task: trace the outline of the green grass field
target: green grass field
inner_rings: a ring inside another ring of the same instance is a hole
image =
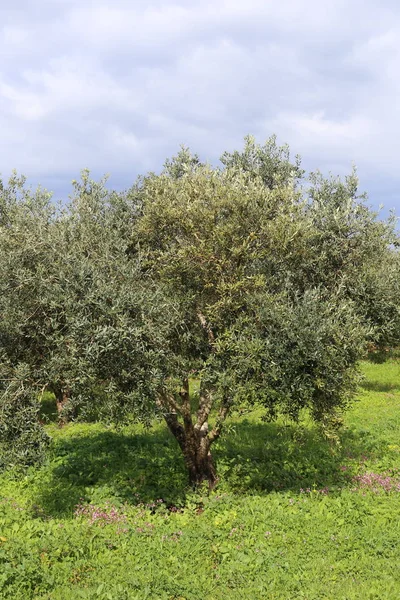
[[[7,473],[0,478],[0,598],[20,600],[114,599],[194,600],[247,599],[306,600],[400,599],[400,362],[393,359],[383,364],[363,363],[365,379],[355,406],[346,414],[340,448],[328,443],[310,423],[295,426],[282,422],[275,424],[262,423],[253,413],[229,421],[229,433],[214,450],[222,482],[211,496],[194,494],[187,489],[184,468],[174,441],[159,423],[149,431],[137,426],[117,430],[96,424],[71,424],[60,430],[49,424],[54,441],[48,463],[21,475]]]

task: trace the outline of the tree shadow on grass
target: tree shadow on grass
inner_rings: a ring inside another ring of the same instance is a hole
[[[367,391],[386,393],[398,391],[400,390],[400,385],[396,383],[397,384],[388,383],[377,381],[366,381],[362,383],[361,388]]]
[[[257,423],[244,421],[237,426],[230,436],[225,439],[218,449],[217,456],[219,473],[228,483],[231,490],[255,493],[269,493],[273,491],[290,491],[297,492],[301,489],[337,489],[349,485],[353,475],[359,466],[367,457],[379,453],[379,443],[368,431],[357,433],[351,430],[343,430],[339,437],[339,444],[330,443],[316,427],[310,428],[299,425],[281,425],[273,423]]]
[[[63,437],[55,441],[49,477],[44,477],[36,501],[46,515],[65,517],[72,514],[75,507],[82,501],[98,503],[109,501],[117,504],[126,502],[133,505],[142,502],[146,503],[161,498],[168,504],[180,504],[185,501],[186,475],[178,446],[168,432],[158,429],[133,434],[114,430],[89,432],[83,435]]]
[[[382,364],[390,360],[400,360],[400,348],[386,348],[381,348],[371,352],[368,355],[368,360],[373,363],[378,364]]]
[[[134,434],[125,431],[99,430],[83,435],[70,434],[56,441],[50,470],[43,479],[36,500],[42,514],[57,517],[72,516],[75,506],[81,502],[101,503],[106,501],[135,505],[141,502],[148,503],[161,498],[169,506],[183,506],[189,491],[182,455],[176,443],[167,430],[159,428]],[[245,420],[230,427],[230,431],[215,448],[214,453],[220,478],[219,490],[244,493],[268,493],[272,491],[298,491],[302,488],[337,488],[348,484],[352,468],[343,469],[343,463],[360,460],[363,454],[376,450],[373,439],[367,433],[363,437],[349,431],[342,432],[342,447],[334,449],[316,430],[295,425],[285,426],[277,424],[258,423]]]

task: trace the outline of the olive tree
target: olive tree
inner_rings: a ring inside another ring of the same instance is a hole
[[[191,484],[215,485],[217,474],[211,447],[220,436],[229,413],[245,402],[262,406],[267,419],[283,414],[295,419],[306,408],[317,421],[332,422],[352,397],[357,381],[357,363],[372,329],[369,316],[359,309],[359,295],[367,296],[376,272],[377,256],[386,257],[391,244],[390,227],[381,224],[357,198],[352,179],[344,182],[313,179],[307,192],[298,160],[292,163],[286,147],[279,148],[273,138],[261,148],[249,137],[243,153],[224,154],[222,169],[205,166],[184,147],[177,157],[167,162],[161,175],[149,174],[125,193],[109,192],[104,182],[93,182],[86,171],[75,185],[70,203],[56,211],[47,194],[27,192],[22,183],[3,189],[0,231],[0,329],[2,369],[13,373],[14,380],[35,394],[46,385],[83,416],[94,413],[118,421],[130,416],[149,424],[154,416],[162,417],[181,448]],[[194,397],[189,388],[194,378],[199,381],[199,392]],[[10,389],[4,384],[3,407],[10,400]],[[9,443],[4,426],[0,434]]]
[[[43,277],[48,280],[48,274],[44,275],[49,264],[47,258],[49,240],[46,233],[54,218],[55,209],[50,202],[50,196],[46,191],[39,189],[34,192],[25,186],[25,179],[13,174],[8,183],[0,182],[0,444],[1,466],[12,465],[18,462],[31,462],[43,456],[43,447],[48,440],[38,421],[40,393],[43,389],[43,379],[40,375],[43,365],[43,356],[47,336],[51,334],[51,327],[44,311],[45,304],[42,285]]]
[[[168,302],[151,280],[140,272],[137,261],[130,258],[126,250],[130,239],[123,233],[131,229],[135,218],[136,202],[107,190],[103,181],[97,183],[91,180],[87,172],[83,172],[81,181],[75,182],[71,203],[57,210],[46,191],[26,189],[24,180],[14,176],[7,186],[3,186],[0,207],[0,446],[9,448],[10,452],[3,450],[4,463],[13,464],[14,457],[26,462],[34,459],[34,452],[21,452],[28,435],[39,442],[34,446],[40,455],[40,443],[45,437],[39,427],[38,416],[40,394],[47,390],[54,392],[60,412],[60,423],[65,419],[66,411],[81,411],[83,415],[105,416],[116,421],[129,411],[139,413],[142,421],[154,416],[152,387],[159,380],[164,354],[163,345],[165,337],[163,323],[172,326],[171,319],[162,321],[157,316],[162,312],[169,312],[166,306]]]
[[[20,364],[14,367],[9,363],[3,353],[0,359],[0,468],[17,466],[35,463],[44,458],[46,448],[50,440],[38,420],[40,390],[31,376],[28,365]]]
[[[306,285],[315,284],[321,285],[328,289],[337,289],[342,296],[353,301],[359,316],[369,330],[368,339],[378,345],[397,345],[400,341],[399,262],[396,247],[398,243],[398,235],[394,214],[385,220],[378,219],[379,215],[368,206],[366,195],[358,192],[359,181],[355,170],[343,180],[337,177],[324,177],[319,173],[311,174],[306,216],[310,221],[310,236],[301,263],[296,270],[297,288],[304,281]]]
[[[166,173],[147,180],[142,191],[142,211],[135,228],[135,242],[132,246],[141,257],[141,269],[151,274],[174,300],[184,326],[181,332],[168,340],[169,351],[176,358],[158,391],[156,402],[169,428],[181,447],[192,484],[207,480],[212,487],[217,479],[210,446],[220,437],[228,413],[244,401],[262,403],[270,418],[282,412],[296,418],[302,408],[308,407],[318,420],[335,415],[337,409],[344,406],[353,392],[356,379],[356,363],[361,351],[365,332],[356,315],[351,300],[344,301],[334,292],[329,295],[317,285],[296,291],[290,278],[282,271],[290,262],[289,257],[301,251],[310,236],[309,221],[304,218],[304,203],[292,179],[267,188],[262,177],[235,166],[222,171],[200,166],[175,178]],[[200,392],[196,401],[190,398],[189,385],[193,372],[200,380]]]

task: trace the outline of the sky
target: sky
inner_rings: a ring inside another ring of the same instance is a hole
[[[89,168],[95,177],[110,173],[109,185],[120,190],[132,184],[138,174],[160,170],[166,158],[176,154],[181,144],[188,146],[204,160],[216,164],[223,151],[242,148],[244,135],[251,134],[263,143],[272,133],[302,156],[304,168],[344,175],[356,164],[362,190],[367,190],[372,206],[385,205],[384,213],[393,207],[400,216],[400,6],[396,0],[273,0],[108,0],[12,0],[2,0],[0,7],[0,171],[6,179],[13,168],[27,176],[29,182],[54,190],[56,199],[69,195],[71,182],[83,168]]]

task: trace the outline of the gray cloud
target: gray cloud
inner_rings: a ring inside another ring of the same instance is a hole
[[[68,183],[86,165],[97,175],[110,171],[113,185],[127,185],[140,172],[159,169],[165,159],[184,142],[206,159],[215,162],[224,149],[239,147],[245,134],[252,133],[261,141],[274,132],[304,157],[306,167],[346,172],[354,161],[358,165],[363,187],[371,190],[373,202],[400,206],[398,195],[397,140],[400,132],[399,95],[400,12],[395,2],[325,0],[282,0],[276,4],[262,0],[142,1],[116,0],[112,3],[70,0],[6,1],[1,4],[0,50],[2,58],[0,77],[1,170],[6,175],[13,167],[61,193]]]

